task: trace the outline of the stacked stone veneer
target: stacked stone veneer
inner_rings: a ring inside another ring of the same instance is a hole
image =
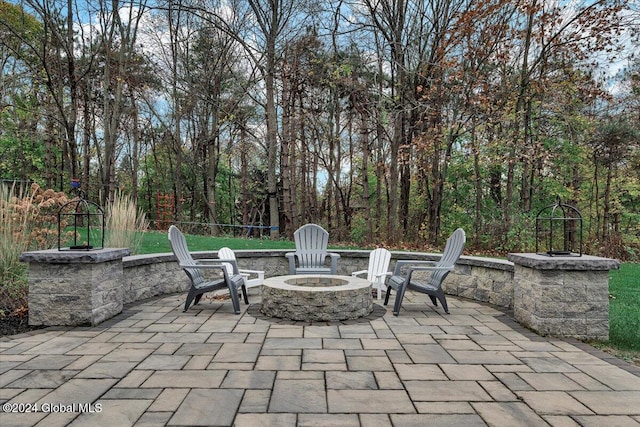
[[[29,325],[96,325],[123,311],[123,273],[122,258],[131,252],[127,249],[102,249],[91,251],[63,251],[53,250],[29,252],[21,254],[21,261],[29,263]]]
[[[531,253],[532,254],[509,254],[509,259],[515,263],[514,282],[514,316],[517,321],[543,335],[568,336],[583,339],[594,339],[605,341],[609,340],[609,270],[619,268],[619,261],[585,255],[580,257],[553,257]]]
[[[343,276],[339,277],[331,276],[299,275],[301,276],[280,276],[266,279],[262,289],[262,301],[261,312],[267,316],[298,321],[337,321],[360,318],[373,312],[373,301],[370,283],[362,278]]]

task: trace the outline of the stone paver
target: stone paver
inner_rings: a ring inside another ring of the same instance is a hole
[[[470,404],[478,413],[482,417],[484,421],[491,425],[532,426],[547,426],[547,423],[529,407],[525,404],[520,402],[474,402]]]
[[[271,402],[269,406],[269,412],[315,413],[327,413],[326,392],[323,380],[306,380],[278,379],[274,384]]]
[[[243,391],[239,389],[219,389],[211,388],[209,389],[192,389],[185,398],[170,420],[170,424],[175,425],[231,425],[241,402]]]
[[[265,426],[310,426],[371,427],[394,426],[640,426],[640,369],[610,357],[580,342],[538,337],[490,305],[449,297],[451,316],[432,306],[425,295],[409,293],[399,317],[394,317],[388,307],[386,314],[352,321],[308,324],[260,317],[255,305],[235,316],[227,302],[205,300],[183,314],[183,295],[165,296],[127,307],[124,313],[96,327],[52,328],[0,339],[0,426],[180,426],[213,425],[246,427]],[[251,294],[251,304],[260,304],[260,295]],[[377,314],[384,310],[377,299]]]
[[[329,390],[328,394],[329,412],[338,413],[414,413],[415,409],[406,391],[402,390]]]

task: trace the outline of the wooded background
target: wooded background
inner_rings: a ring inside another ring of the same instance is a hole
[[[640,21],[637,3],[619,0],[556,2],[540,0],[227,0],[126,1],[26,0],[0,3],[0,53],[3,67],[0,82],[0,177],[6,182],[35,183],[66,192],[77,178],[90,199],[106,204],[118,190],[131,194],[158,228],[174,221],[193,231],[289,238],[297,227],[311,221],[321,224],[331,232],[331,241],[427,248],[437,246],[458,226],[467,230],[468,248],[485,252],[531,251],[534,244],[534,218],[540,209],[560,200],[578,208],[584,216],[586,251],[626,259],[640,256],[640,60],[638,56]]]

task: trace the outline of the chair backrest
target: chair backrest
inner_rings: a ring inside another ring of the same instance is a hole
[[[222,260],[236,260],[235,253],[231,249],[227,247],[224,247],[218,250],[218,257]],[[227,271],[227,274],[230,276],[234,274],[234,269],[232,264],[230,263],[222,263]]]
[[[461,255],[465,246],[466,238],[465,231],[461,228],[457,228],[447,240],[443,254],[439,261],[437,262],[437,266],[442,267],[453,267]],[[445,277],[449,274],[450,271],[443,270],[439,271],[435,271],[432,275],[430,281],[431,285],[440,286]]]
[[[168,237],[172,251],[181,265],[195,265],[196,264],[189,251],[187,246],[185,237],[182,233],[176,226],[171,225],[168,232]],[[189,276],[195,286],[205,281],[197,268],[185,268],[185,271]]]
[[[377,275],[387,272],[389,265],[391,257],[391,253],[386,249],[382,248],[378,248],[370,252],[369,259],[367,274],[367,280],[371,282],[375,280]]]
[[[296,248],[296,255],[299,262],[299,266],[304,268],[322,266],[327,255],[327,249],[328,245],[329,233],[319,225],[313,224],[307,224],[294,231],[294,237]]]

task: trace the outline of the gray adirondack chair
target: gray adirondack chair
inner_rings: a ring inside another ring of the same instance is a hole
[[[262,285],[264,278],[265,273],[264,271],[245,269],[238,269],[239,274],[243,276],[246,287],[249,288]],[[222,247],[218,252],[218,257],[222,260],[231,260],[236,261],[235,253],[231,249],[227,247]],[[230,267],[233,266],[230,264],[226,264]]]
[[[313,224],[307,224],[294,231],[294,237],[296,248],[295,252],[286,253],[285,255],[289,262],[289,274],[293,275],[298,274],[337,274],[337,263],[340,255],[336,253],[327,252],[329,233],[319,225]],[[330,257],[330,266],[325,265],[327,257]]]
[[[424,261],[402,260],[397,261],[393,274],[389,280],[384,305],[388,304],[391,289],[395,290],[396,294],[393,315],[398,316],[406,289],[428,294],[435,307],[440,302],[445,312],[449,314],[448,304],[442,286],[442,282],[453,268],[463,251],[466,239],[464,229],[458,228],[447,240],[443,254],[439,261]],[[432,272],[426,280],[414,278],[413,273],[423,271]]]
[[[191,285],[186,298],[184,310],[186,312],[192,302],[198,304],[203,294],[209,292],[228,288],[235,314],[240,314],[240,306],[238,292],[241,290],[243,294],[245,304],[249,304],[243,276],[239,272],[235,260],[227,260],[213,259],[202,259],[194,260],[188,249],[184,235],[176,226],[172,225],[169,229],[168,234],[168,238],[173,252],[177,259],[180,266],[185,272],[191,281]],[[220,277],[212,279],[205,279],[202,274],[204,269],[216,270],[220,270]],[[226,269],[230,264],[231,272]]]
[[[385,248],[378,248],[370,252],[369,261],[367,270],[361,270],[352,273],[352,276],[359,276],[367,273],[367,280],[372,283],[372,288],[377,290],[377,298],[381,300],[382,291],[386,290],[386,286],[385,284],[386,278],[392,274],[388,270],[391,257],[391,253]]]

